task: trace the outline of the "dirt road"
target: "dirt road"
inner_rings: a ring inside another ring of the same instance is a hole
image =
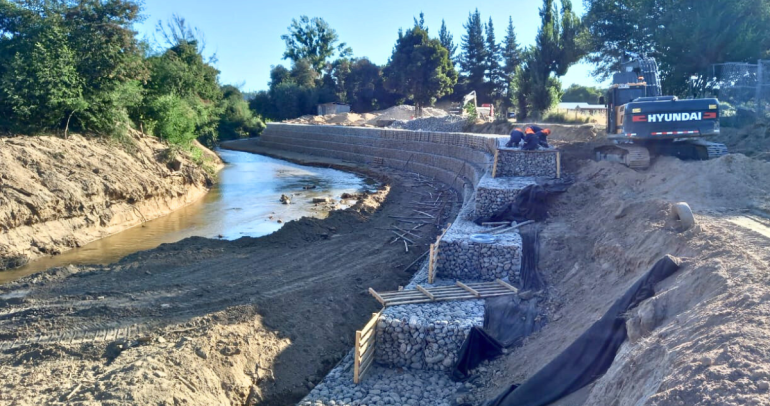
[[[332,213],[327,220],[304,219],[289,224],[274,234],[259,239],[243,238],[233,242],[193,238],[129,256],[112,266],[55,269],[0,288],[0,404],[254,404],[289,405],[299,400],[351,347],[355,333],[378,308],[366,288],[392,290],[407,282],[415,269],[403,270],[425,251],[440,230],[432,219],[413,231],[423,237],[406,254],[403,240],[393,244],[393,216],[415,217],[410,206],[424,194],[450,201],[458,198],[437,184],[416,181],[411,174],[384,172],[386,186],[378,193],[364,197],[351,209]],[[460,204],[448,203],[443,218],[452,216]]]

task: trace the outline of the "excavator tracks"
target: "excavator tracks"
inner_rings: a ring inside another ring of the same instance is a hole
[[[647,169],[650,165],[650,154],[648,149],[641,146],[629,144],[618,144],[600,147],[596,149],[596,159],[599,161],[607,161],[621,163],[633,169]]]

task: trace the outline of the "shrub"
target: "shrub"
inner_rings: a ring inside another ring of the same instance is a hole
[[[184,100],[175,95],[168,94],[159,97],[151,101],[149,105],[148,131],[174,145],[187,146],[196,138],[195,132],[196,128],[197,114],[189,104]]]

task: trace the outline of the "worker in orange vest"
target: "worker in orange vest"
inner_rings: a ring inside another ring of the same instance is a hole
[[[521,129],[517,128],[515,128],[510,134],[510,138],[507,144],[506,145],[507,149],[513,147],[518,148],[524,138],[524,133]]]

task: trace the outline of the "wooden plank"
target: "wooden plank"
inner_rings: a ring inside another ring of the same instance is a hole
[[[354,361],[354,383],[357,384],[360,382],[360,359],[359,361],[360,355],[359,349],[360,345],[361,333],[362,332],[358,331],[356,333]]]
[[[428,280],[428,282],[432,284],[434,279],[434,275],[433,277],[434,272],[435,252],[435,245],[431,243],[430,247],[429,258]]]
[[[362,335],[366,335],[369,331],[367,330],[374,328],[381,314],[381,310],[380,312],[374,313],[372,315],[372,319],[361,329]]]
[[[496,178],[497,169],[499,156],[499,149],[495,149],[494,161],[493,165],[492,174],[492,178]]]
[[[359,377],[359,382],[363,377],[363,376],[368,370],[371,366],[375,357],[371,356],[361,364],[361,371]]]
[[[360,345],[358,348],[358,353],[360,354],[360,358],[364,357],[367,351],[374,349],[375,345],[374,335],[371,331],[368,337],[362,336]]]
[[[458,286],[466,290],[472,294],[476,297],[480,297],[480,293],[474,289],[469,287],[461,282],[460,281],[456,281],[457,286]]]
[[[377,299],[383,306],[385,305],[385,301],[373,288],[369,288],[369,293]]]
[[[497,279],[496,282],[502,286],[514,292],[514,293],[518,293],[518,289],[511,285],[500,279]]]
[[[436,300],[435,299],[434,295],[420,285],[417,285],[416,288],[426,296],[432,300]]]
[[[556,168],[557,166],[556,174],[556,178],[559,179],[561,178],[561,170],[560,155],[560,151],[557,151],[556,154]]]

